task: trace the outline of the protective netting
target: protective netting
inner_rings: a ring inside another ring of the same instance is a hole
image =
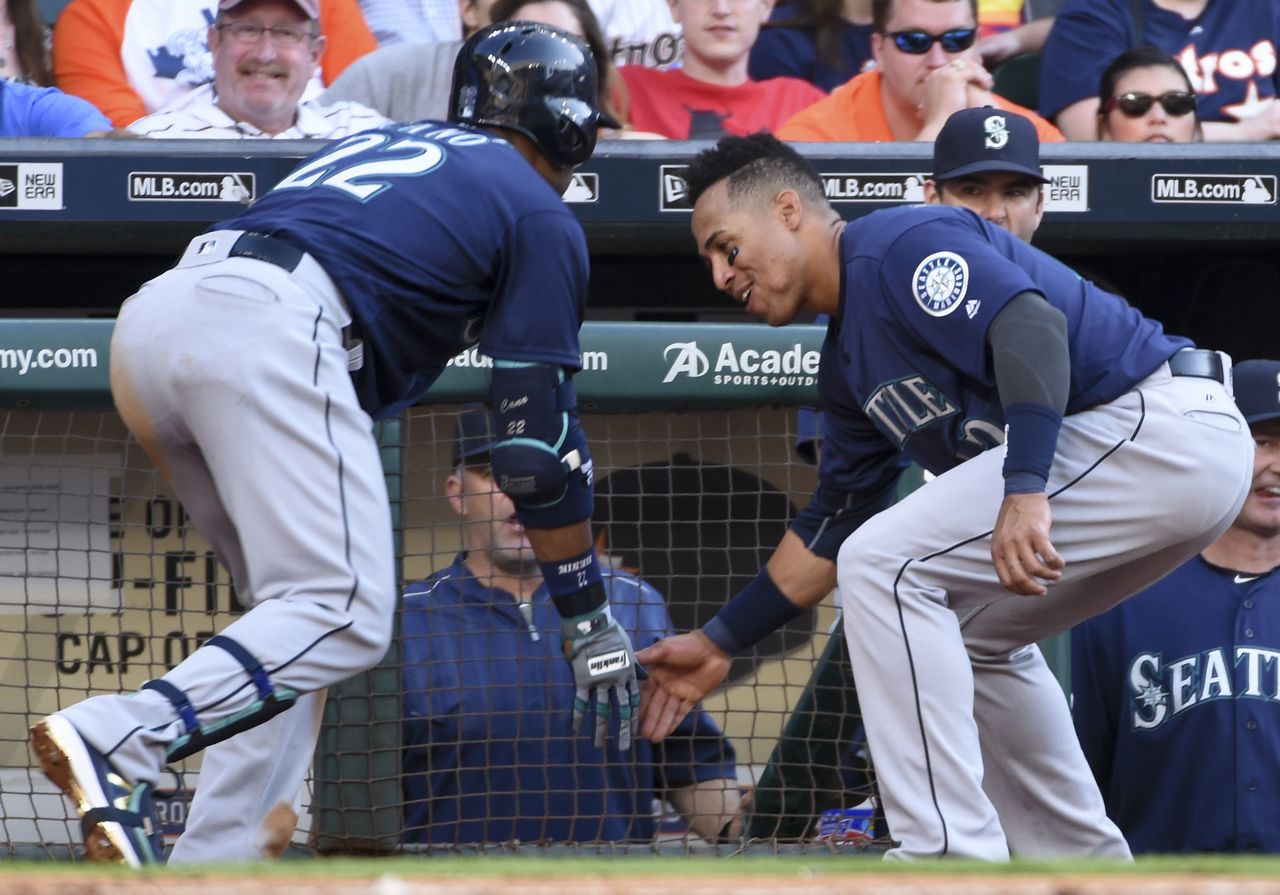
[[[856,707],[829,601],[733,662],[728,684],[708,699],[687,734],[663,745],[602,754],[569,731],[569,668],[558,652],[558,624],[544,595],[527,580],[509,504],[485,484],[483,457],[460,470],[453,458],[455,405],[416,409],[382,435],[408,594],[394,647],[385,664],[332,692],[314,772],[302,800],[296,848],[322,851],[597,847],[685,851],[727,832],[720,848],[814,841],[823,810],[852,809],[869,798],[870,781]],[[242,611],[222,569],[114,414],[13,411],[0,418],[0,628],[5,668],[0,683],[0,770],[4,833],[11,854],[66,856],[77,851],[80,836],[70,807],[31,765],[25,743],[27,726],[47,712],[95,693],[130,690],[166,671]],[[743,410],[584,416],[595,463],[597,544],[616,575],[613,600],[638,646],[703,623],[759,569],[814,486],[814,469],[796,454],[796,410],[749,407]],[[167,839],[179,834],[199,777],[197,756],[167,774],[161,806]],[[527,592],[529,608],[471,578],[468,565],[455,565],[464,548],[493,559],[502,583]],[[826,826],[839,839],[858,842],[866,825],[859,811],[849,810]],[[742,821],[730,824],[740,792],[748,794]]]

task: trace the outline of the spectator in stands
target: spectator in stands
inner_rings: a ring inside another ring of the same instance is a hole
[[[208,43],[213,55],[214,82],[192,91],[179,107],[149,115],[132,124],[129,130],[144,136],[156,138],[336,138],[383,125],[388,121],[372,109],[348,101],[327,105],[300,100],[326,43],[315,18],[318,8],[314,0],[223,0],[214,24],[209,27]]]
[[[681,28],[674,20],[667,0],[591,0],[591,4],[605,36],[610,56],[615,66],[636,65],[664,69],[677,65],[682,57]]]
[[[51,87],[41,87],[10,81],[0,80],[0,137],[88,137],[107,136],[112,129],[110,122],[88,102]]]
[[[809,82],[785,76],[756,82],[748,76],[748,55],[773,5],[773,0],[669,0],[673,18],[682,26],[684,53],[681,68],[662,71],[630,64],[619,69],[627,88],[630,104],[628,120],[634,128],[676,139],[716,138],[727,133],[744,135],[763,130],[773,131],[796,112],[823,98],[823,91]]]
[[[976,49],[976,0],[873,0],[874,33],[871,46],[878,68],[857,76],[821,101],[800,112],[778,130],[780,139],[804,141],[866,141],[933,140],[949,116],[963,108],[992,106],[1027,117],[1034,124],[1041,141],[1057,141],[1063,138],[1056,128],[1030,111],[992,93],[992,77],[983,66]]]
[[[1280,455],[1280,360],[1249,360],[1234,368],[1235,400],[1256,441],[1252,489],[1232,526],[1207,548],[1154,585],[1073,630],[1071,664],[1074,723],[1109,812],[1135,852],[1280,852],[1280,819],[1273,797],[1280,788],[1280,760],[1275,747],[1280,734],[1280,702],[1276,700],[1280,643]]]
[[[0,0],[0,80],[18,81],[41,86],[50,86],[54,84],[48,57],[45,25],[35,0]]]
[[[347,100],[361,103],[396,121],[445,118],[454,58],[460,42],[443,42],[435,44],[401,45],[381,48],[354,63],[320,98],[324,102]],[[486,17],[477,27],[489,24],[488,16],[493,15],[495,21],[521,19],[549,24],[581,37],[591,49],[598,69],[602,108],[621,123],[626,121],[626,87],[609,58],[602,31],[587,0],[498,0],[491,5],[487,3],[473,5],[476,13]],[[599,139],[615,139],[621,137],[656,137],[661,135],[640,133],[626,127],[621,131],[601,127]]]
[[[1044,49],[1041,71],[1040,112],[1055,121],[1069,140],[1097,140],[1099,101],[1093,89],[1106,65],[1127,49],[1149,44],[1177,58],[1198,95],[1199,113],[1205,140],[1255,140],[1280,138],[1280,104],[1276,104],[1276,44],[1280,37],[1280,4],[1270,0],[1088,0],[1068,0],[1059,13]]]
[[[872,9],[871,0],[784,0],[775,7],[769,20],[763,27],[750,55],[748,73],[755,81],[776,77],[794,77],[803,79],[828,92],[858,74],[871,63]]]
[[[619,753],[612,740],[604,753],[593,744],[591,730],[571,731],[573,682],[560,651],[559,617],[547,593],[525,532],[516,520],[510,499],[496,489],[487,463],[491,440],[488,414],[481,405],[468,405],[458,414],[453,456],[455,470],[444,485],[450,504],[461,520],[464,550],[452,565],[406,588],[403,616],[404,731],[403,776],[405,841],[451,846],[477,843],[647,841],[654,837],[653,797],[666,796],[698,835],[710,841],[738,838],[741,825],[734,750],[709,715],[698,709],[688,717],[675,738],[658,745],[636,740],[630,753]],[[617,570],[605,575],[612,611],[638,645],[647,645],[670,633],[671,625],[662,596],[638,578]]]
[[[1202,130],[1197,111],[1197,98],[1189,78],[1179,63],[1163,51],[1152,47],[1140,47],[1123,52],[1103,71],[1099,85],[1097,127],[1099,140],[1123,142],[1192,142],[1202,140]]]
[[[206,39],[218,7],[218,0],[70,0],[54,24],[53,58],[56,81],[61,89],[89,100],[121,128],[148,114],[179,106],[189,92],[213,80],[213,65]],[[318,2],[324,45],[319,73],[304,95],[307,100],[315,96],[351,62],[377,46],[354,0],[310,0],[312,6]]]
[[[455,0],[358,0],[365,21],[381,47],[398,43],[421,44],[458,40],[463,36],[459,2]]]

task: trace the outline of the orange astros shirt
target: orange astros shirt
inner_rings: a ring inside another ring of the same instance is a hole
[[[788,141],[835,142],[891,142],[895,140],[883,109],[881,98],[881,71],[873,70],[855,77],[818,102],[802,110],[784,123],[776,132],[778,138]],[[1065,139],[1057,128],[1034,112],[996,95],[993,100],[1000,109],[1026,117],[1033,123],[1041,142],[1061,142]]]

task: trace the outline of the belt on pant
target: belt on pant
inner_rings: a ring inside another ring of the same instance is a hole
[[[1220,352],[1206,349],[1197,349],[1187,348],[1179,351],[1168,359],[1169,368],[1172,375],[1205,378],[1226,384],[1228,368]]]
[[[289,272],[295,271],[303,259],[304,251],[281,240],[261,234],[246,231],[239,236],[228,252],[228,257],[242,257],[258,260],[275,265]]]
[[[306,254],[304,251],[284,241],[262,234],[246,231],[239,236],[228,252],[228,257],[242,257],[273,264],[288,272],[296,271]],[[342,329],[343,344],[348,356],[348,371],[355,371],[363,368],[364,360],[363,341],[353,321]]]

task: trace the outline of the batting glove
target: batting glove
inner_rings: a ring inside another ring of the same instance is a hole
[[[621,751],[629,750],[633,736],[637,733],[640,695],[636,672],[637,667],[631,642],[627,633],[612,616],[606,603],[588,614],[561,621],[563,650],[572,667],[576,688],[573,711],[573,731],[578,733],[589,706],[593,690],[595,695],[595,721],[594,744],[603,750],[612,711],[610,695],[615,696],[619,714],[618,746]]]

